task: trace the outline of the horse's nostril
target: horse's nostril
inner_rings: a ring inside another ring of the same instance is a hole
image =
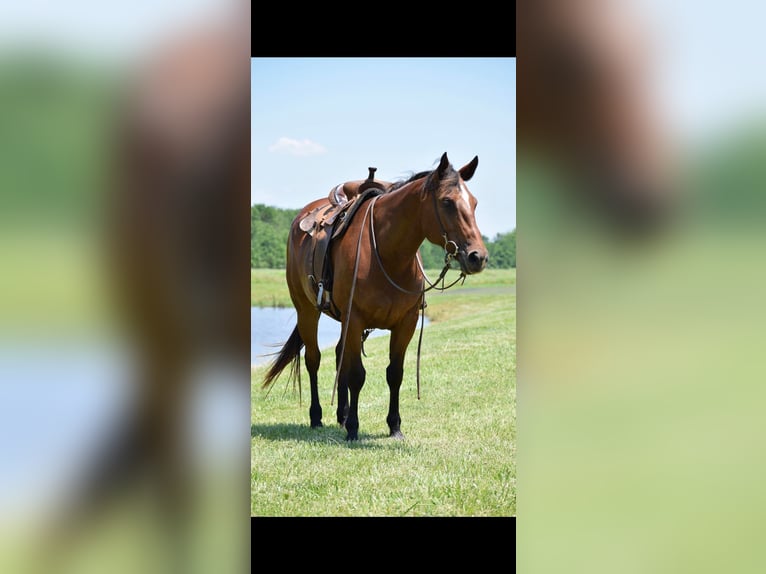
[[[473,250],[468,255],[468,260],[469,264],[475,265],[479,265],[483,264],[486,260],[487,256],[480,254],[479,251]]]

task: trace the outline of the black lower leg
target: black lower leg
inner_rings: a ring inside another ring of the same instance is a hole
[[[391,364],[386,371],[386,376],[389,387],[390,393],[389,411],[386,420],[390,430],[390,436],[398,438],[403,438],[401,431],[401,420],[399,412],[399,392],[403,375],[403,366]]]
[[[323,426],[322,419],[322,410],[321,406],[318,401],[315,403],[313,399],[309,410],[310,422],[312,428],[317,428]]]
[[[360,361],[351,371],[348,386],[350,393],[350,402],[345,427],[347,431],[346,440],[357,440],[359,424],[358,415],[358,404],[360,392],[364,384],[365,378],[365,371]]]
[[[338,404],[336,414],[337,421],[340,426],[345,426],[349,411],[349,404],[348,389],[344,384],[339,382],[338,389]]]
[[[309,410],[310,424],[312,428],[322,427],[322,410],[319,398],[318,387],[319,356],[313,356],[309,357],[307,352],[306,365],[309,375],[310,381],[311,401]]]

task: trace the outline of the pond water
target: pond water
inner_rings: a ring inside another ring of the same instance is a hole
[[[297,322],[297,314],[294,308],[269,308],[251,307],[251,365],[259,365],[267,363],[273,358],[268,355],[279,351],[282,345],[289,337]],[[340,337],[341,328],[340,323],[325,315],[321,315],[318,330],[318,339],[320,349],[334,348]],[[389,334],[389,331],[376,329],[371,333],[370,338]],[[429,321],[426,317],[425,324]]]

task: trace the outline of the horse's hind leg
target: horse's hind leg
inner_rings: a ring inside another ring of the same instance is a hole
[[[318,389],[318,372],[321,358],[321,354],[318,347],[317,334],[317,330],[320,313],[314,309],[307,310],[298,312],[298,329],[305,346],[305,364],[309,375],[310,381],[311,401],[309,410],[310,422],[312,428],[322,427],[322,409],[320,403]]]

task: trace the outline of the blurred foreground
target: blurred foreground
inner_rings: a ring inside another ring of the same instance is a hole
[[[5,36],[0,54],[0,372],[0,572],[238,572],[247,567],[249,552],[249,375],[248,319],[249,67],[249,4],[195,2],[173,12],[140,3],[115,7],[110,16],[75,3],[56,16],[55,34],[45,34],[51,14],[8,7],[6,22],[18,19],[16,32]]]
[[[766,466],[760,456],[766,433],[762,410],[766,400],[764,346],[766,275],[766,118],[757,107],[729,111],[733,119],[692,135],[674,129],[675,110],[668,104],[649,115],[645,94],[656,89],[660,67],[675,60],[676,52],[663,53],[643,19],[624,18],[626,11],[647,3],[588,0],[573,2],[545,0],[536,3],[538,34],[518,48],[519,90],[530,84],[555,86],[561,93],[540,88],[563,122],[545,129],[570,130],[571,140],[542,131],[535,99],[519,100],[519,125],[528,121],[535,138],[519,134],[518,181],[519,240],[518,317],[519,523],[517,545],[519,572],[609,573],[760,572],[766,568],[766,552],[759,539],[766,510]],[[722,51],[732,41],[717,21],[697,22],[695,9],[686,12],[684,26],[706,28]],[[642,144],[654,140],[670,163],[660,170]],[[605,173],[623,173],[609,184],[592,175],[595,164]],[[715,13],[726,21],[738,19],[735,8]],[[683,29],[670,28],[677,46],[683,40]],[[542,54],[567,56],[563,59],[538,59]],[[611,160],[598,152],[618,151]],[[709,83],[715,83],[716,70],[709,70]]]

